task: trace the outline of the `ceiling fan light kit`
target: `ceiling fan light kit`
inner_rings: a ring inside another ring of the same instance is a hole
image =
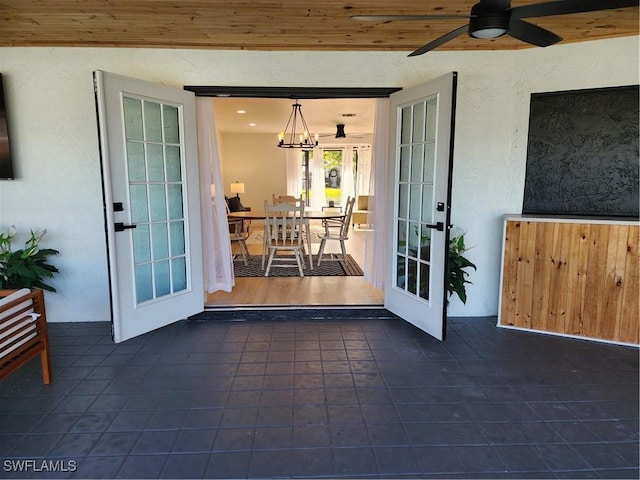
[[[484,12],[480,2],[472,7],[471,14],[469,21],[468,35],[474,38],[487,39],[500,37],[508,32],[510,20],[509,15],[503,12]]]
[[[412,52],[409,56],[417,56],[430,51],[454,39],[465,32],[472,38],[485,39],[493,39],[507,34],[512,37],[535,46],[544,47],[560,42],[562,38],[554,33],[532,23],[526,22],[522,18],[532,18],[625,8],[639,6],[639,0],[560,0],[523,5],[512,8],[510,0],[481,0],[472,7],[470,13],[467,17],[469,21],[468,25],[464,25],[426,44]],[[371,21],[384,22],[413,20],[424,21],[451,18],[459,18],[459,15],[430,15],[419,14],[415,15],[358,15],[350,17],[357,21]]]

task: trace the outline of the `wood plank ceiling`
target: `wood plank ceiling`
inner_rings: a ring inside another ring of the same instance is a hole
[[[468,14],[475,0],[318,0],[312,1],[274,0],[0,0],[0,46],[52,46],[127,47],[274,50],[410,51],[466,23],[465,19],[380,23],[349,20],[349,16],[371,14]],[[638,7],[542,18],[529,20],[560,35],[566,43],[638,34]],[[443,50],[518,49],[531,46],[507,36],[490,40],[479,40],[463,35],[439,48]],[[514,0],[512,6],[536,3],[540,0]]]

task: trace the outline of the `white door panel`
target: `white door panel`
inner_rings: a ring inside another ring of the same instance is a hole
[[[114,341],[119,342],[203,311],[204,302],[195,105],[193,93],[104,72],[98,71],[94,73],[99,123],[112,310]]]
[[[445,334],[446,310],[446,263],[450,206],[450,170],[451,166],[456,74],[452,73],[420,85],[394,93],[390,98],[390,159],[394,169],[389,176],[388,193],[394,197],[388,199],[388,226],[385,289],[385,307],[431,335],[442,340]]]

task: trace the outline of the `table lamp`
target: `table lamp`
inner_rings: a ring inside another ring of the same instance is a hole
[[[230,188],[231,193],[235,193],[237,198],[239,198],[239,193],[244,193],[245,189],[244,188],[244,183],[236,182],[235,183],[231,183]]]

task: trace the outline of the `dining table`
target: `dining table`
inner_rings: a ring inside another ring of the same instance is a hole
[[[345,213],[338,211],[321,211],[305,210],[303,213],[303,218],[305,222],[305,234],[308,247],[308,254],[310,269],[313,269],[313,262],[311,248],[311,240],[309,224],[310,220],[342,220],[346,215]],[[230,212],[226,215],[230,219],[257,220],[265,220],[266,216],[265,212],[255,211],[249,211]],[[265,254],[265,248],[263,243],[263,257]]]

